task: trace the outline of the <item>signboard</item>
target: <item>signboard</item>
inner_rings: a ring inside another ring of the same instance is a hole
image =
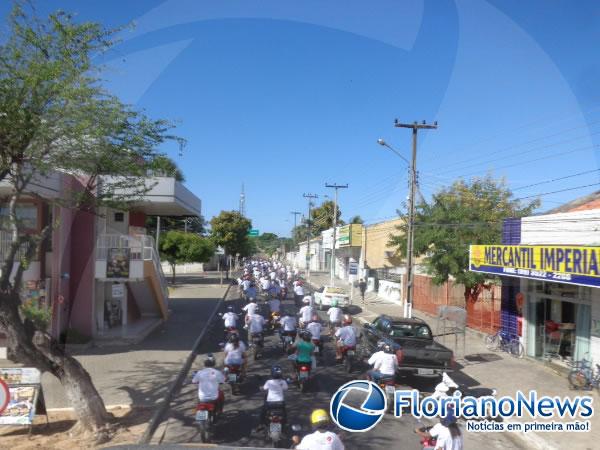
[[[215,254],[218,255],[224,255],[225,253],[225,251],[223,247],[220,246],[219,245],[215,251]]]
[[[34,368],[8,368],[4,369],[0,369],[0,425],[31,425],[36,411],[36,405],[41,388],[40,383],[41,379],[41,375],[40,371]],[[1,391],[5,391],[4,386],[8,387],[8,401],[3,401]],[[2,403],[6,403],[5,407],[2,411]]]
[[[358,273],[358,262],[354,261],[350,261],[352,262],[349,262],[349,275],[357,275]]]
[[[259,230],[257,229],[250,229],[248,232],[248,236],[259,236]]]
[[[362,246],[362,224],[351,224],[340,227],[339,231],[339,235],[337,240],[337,244],[341,247],[350,247],[348,246],[358,247]]]
[[[129,278],[130,260],[130,248],[110,248],[108,251],[106,274],[106,278]]]
[[[112,290],[112,297],[115,298],[120,298],[124,297],[125,292],[125,288],[124,284],[120,283],[116,283],[111,286]]]
[[[556,282],[585,286],[600,287],[600,247],[565,246],[561,245],[470,245],[470,271]]]
[[[0,378],[0,415],[4,412],[8,405],[10,398],[10,393],[8,385],[2,380]]]

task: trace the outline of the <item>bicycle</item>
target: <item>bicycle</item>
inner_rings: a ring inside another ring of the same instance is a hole
[[[584,358],[582,360],[570,363],[571,369],[568,375],[568,379],[571,389],[582,390],[590,390],[593,388],[600,389],[600,365],[596,363],[594,368],[591,361]]]
[[[522,358],[524,355],[524,348],[518,337],[502,330],[499,330],[496,334],[486,336],[485,343],[487,349],[493,351],[501,350],[506,352],[517,358]]]

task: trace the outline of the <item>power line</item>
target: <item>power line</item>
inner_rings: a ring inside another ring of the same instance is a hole
[[[512,189],[512,191],[520,190],[544,184],[546,184],[570,178],[600,171],[600,169],[595,169],[587,171],[581,172],[574,174],[561,177],[543,181],[515,188]]]

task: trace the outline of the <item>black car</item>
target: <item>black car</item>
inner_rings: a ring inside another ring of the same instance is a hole
[[[452,371],[454,363],[453,352],[449,349],[435,341],[431,329],[425,321],[417,318],[401,318],[385,315],[381,315],[371,323],[364,324],[364,332],[362,336],[363,346],[371,354],[377,351],[377,342],[382,341],[388,343],[395,349],[399,364],[399,371],[401,375],[411,374],[426,376],[433,376]]]

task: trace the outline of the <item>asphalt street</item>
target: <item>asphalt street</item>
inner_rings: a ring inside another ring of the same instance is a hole
[[[240,395],[232,395],[229,386],[224,387],[226,401],[224,413],[215,424],[214,442],[221,445],[236,446],[264,447],[269,446],[263,431],[257,431],[260,409],[263,403],[264,394],[260,389],[269,376],[271,366],[276,363],[282,366],[286,377],[294,376],[291,363],[283,353],[278,336],[266,336],[265,347],[262,359],[249,362],[247,378],[242,385]],[[347,374],[342,366],[335,362],[334,342],[325,335],[323,357],[313,375],[307,393],[301,393],[294,383],[286,394],[288,423],[300,424],[308,433],[310,412],[317,407],[329,410],[329,404],[332,394],[346,382],[363,377],[368,368],[363,361],[351,374]],[[351,433],[339,431],[347,449],[387,449],[392,448],[421,449],[419,440],[413,429],[430,423],[421,424],[411,416],[396,418],[388,413],[374,429],[364,433]],[[197,398],[196,387],[190,383],[191,373],[187,383],[171,404],[170,418],[156,432],[153,444],[184,444],[201,443],[194,422],[194,414]],[[465,448],[482,448],[493,449],[520,448],[504,434],[465,433]],[[200,353],[191,370],[201,369],[205,353],[212,352],[217,356],[218,365],[223,366],[219,344],[223,336],[223,321],[217,320],[211,324],[207,339],[202,344]],[[401,379],[402,385],[408,385],[421,390],[432,391],[435,383],[431,379]],[[236,289],[231,289],[227,304],[235,304],[238,310],[241,304],[237,297]],[[295,312],[296,308],[290,299],[284,302],[285,310]],[[356,328],[360,330],[360,325],[355,321]],[[320,313],[323,319],[326,314]]]

